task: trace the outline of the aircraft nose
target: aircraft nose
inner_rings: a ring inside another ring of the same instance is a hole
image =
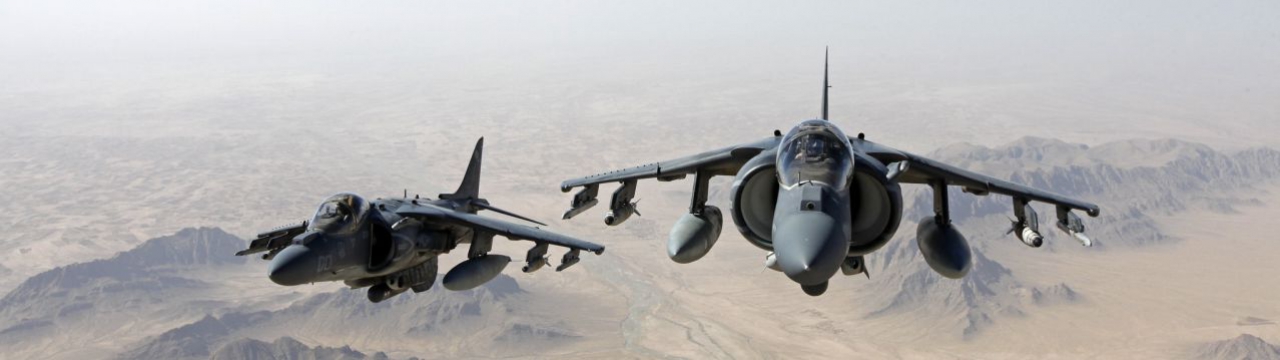
[[[794,281],[802,285],[816,285],[826,281],[835,274],[848,252],[848,243],[840,229],[842,224],[823,212],[802,212],[788,215],[779,222],[774,230],[774,249],[778,264],[786,275]]]
[[[298,245],[294,244],[287,247],[275,256],[271,262],[269,268],[269,279],[275,283],[281,285],[288,286],[305,284],[311,282],[310,278],[315,268],[315,264],[314,257],[310,249],[304,245]]]

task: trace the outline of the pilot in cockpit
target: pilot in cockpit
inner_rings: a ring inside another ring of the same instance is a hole
[[[784,187],[791,187],[803,182],[814,182],[838,188],[846,187],[853,170],[852,155],[842,139],[842,135],[839,130],[825,123],[811,123],[806,122],[795,128],[784,139],[778,158],[779,180]]]
[[[318,208],[310,223],[309,229],[334,234],[352,234],[363,224],[369,209],[368,203],[360,196],[348,193],[341,193],[328,197]]]

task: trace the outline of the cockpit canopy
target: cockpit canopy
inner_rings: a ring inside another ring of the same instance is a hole
[[[310,223],[309,230],[319,231],[334,234],[350,234],[361,228],[367,217],[370,206],[367,201],[358,195],[349,193],[340,193],[331,196],[321,203]]]
[[[840,189],[847,187],[854,170],[854,157],[847,137],[837,128],[828,121],[820,120],[808,120],[793,128],[783,139],[778,152],[777,163],[778,175],[781,186],[788,188],[804,182],[814,182]]]

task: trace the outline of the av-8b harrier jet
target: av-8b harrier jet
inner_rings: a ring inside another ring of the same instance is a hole
[[[531,240],[535,245],[527,252],[524,273],[533,272],[546,265],[549,244],[568,248],[555,271],[561,271],[577,263],[582,249],[600,255],[604,250],[604,246],[535,228],[475,215],[480,210],[489,210],[545,226],[541,223],[491,206],[487,200],[478,197],[483,137],[477,143],[462,183],[455,193],[441,195],[435,200],[409,198],[406,190],[404,198],[367,201],[358,195],[346,193],[331,196],[323,202],[311,220],[259,234],[238,256],[266,252],[261,258],[270,261],[269,279],[278,284],[288,286],[330,281],[341,281],[353,288],[368,287],[368,300],[377,303],[411,289],[416,293],[429,290],[435,282],[439,256],[448,253],[463,243],[469,243],[468,258],[445,274],[442,285],[449,290],[459,291],[474,288],[495,278],[512,260],[507,256],[490,253],[495,234],[514,240]]]
[[[866,274],[864,256],[881,248],[897,232],[902,212],[901,184],[922,184],[933,188],[934,217],[922,219],[917,229],[918,247],[929,266],[942,276],[957,279],[966,275],[971,265],[971,252],[966,240],[951,222],[947,196],[950,186],[980,197],[992,193],[1011,196],[1015,218],[1011,231],[1028,246],[1039,247],[1043,243],[1032,201],[1055,205],[1058,228],[1090,247],[1082,221],[1072,210],[1082,210],[1095,218],[1101,210],[1094,204],[985,176],[866,140],[862,134],[850,139],[828,119],[828,88],[825,64],[821,118],[801,122],[784,135],[776,130],[773,137],[681,158],[564,181],[560,189],[565,192],[580,187],[563,219],[568,219],[595,205],[600,183],[617,182],[622,185],[613,193],[604,222],[611,227],[620,224],[636,212],[634,198],[637,180],[653,178],[664,182],[695,176],[689,212],[677,221],[669,235],[666,252],[676,263],[689,263],[704,257],[715,243],[722,230],[722,212],[717,207],[706,205],[709,180],[715,176],[735,176],[731,191],[731,215],[738,230],[752,244],[766,251],[765,267],[783,272],[812,297],[824,293],[832,276],[839,270],[847,275]]]

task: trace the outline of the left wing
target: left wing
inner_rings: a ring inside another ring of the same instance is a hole
[[[961,186],[966,192],[977,194],[998,193],[1019,199],[1050,203],[1062,208],[1082,210],[1092,217],[1099,216],[1100,208],[1095,204],[1050,192],[1036,189],[976,173],[937,161],[862,139],[850,138],[851,142],[867,154],[885,164],[900,163],[896,166],[890,166],[891,171],[899,170],[898,181],[904,183],[928,184],[940,180],[949,185]]]
[[[560,246],[576,250],[585,250],[599,255],[604,251],[605,247],[601,245],[544,230],[537,228],[516,224],[468,213],[456,211],[428,204],[405,204],[395,211],[399,215],[469,227],[473,229],[482,230],[514,240],[526,240]]]

